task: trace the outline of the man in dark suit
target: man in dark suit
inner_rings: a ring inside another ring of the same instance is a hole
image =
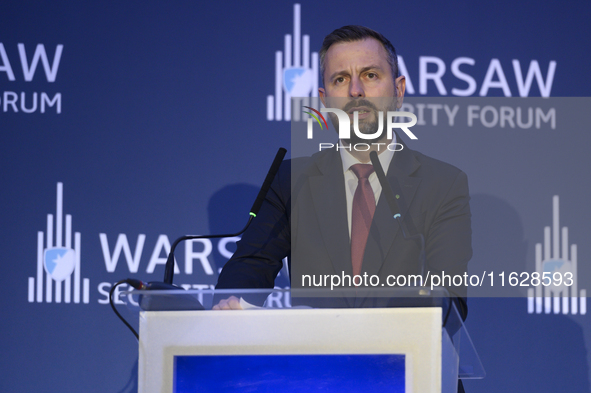
[[[360,139],[351,129],[351,139],[339,141],[345,148],[324,150],[309,157],[284,162],[258,215],[237,246],[237,250],[219,275],[217,288],[272,288],[285,256],[289,257],[292,288],[307,286],[306,277],[361,276],[379,278],[379,284],[391,284],[391,277],[421,274],[420,241],[404,238],[399,225],[392,217],[380,184],[369,162],[369,151],[376,151],[394,191],[408,235],[423,234],[425,242],[426,268],[431,274],[463,275],[472,256],[469,198],[466,175],[455,167],[411,150],[394,134],[391,140],[384,132],[373,140]],[[339,107],[350,115],[352,124],[356,111],[359,132],[371,135],[377,128],[379,111],[394,110],[401,107],[405,89],[405,77],[399,76],[396,54],[392,44],[378,32],[359,26],[347,26],[336,30],[325,38],[320,54],[321,71],[325,88],[319,88],[319,95],[326,107]],[[456,300],[463,318],[467,311],[465,305],[466,287],[446,285]],[[214,309],[241,309],[241,300],[231,297],[218,302]],[[344,286],[374,286],[366,280],[362,284],[345,282]],[[351,147],[361,142],[369,144],[368,150]]]

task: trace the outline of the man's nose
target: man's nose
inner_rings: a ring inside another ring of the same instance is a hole
[[[362,82],[359,78],[352,78],[349,88],[349,93],[350,97],[365,97],[365,95]]]

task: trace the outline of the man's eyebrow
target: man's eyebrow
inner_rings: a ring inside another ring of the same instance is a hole
[[[366,71],[374,70],[383,71],[382,67],[378,65],[371,65],[364,67],[361,69],[361,73],[368,72]]]
[[[360,73],[363,73],[368,71],[373,70],[383,71],[382,67],[378,65],[370,65],[362,68],[361,67]],[[348,71],[342,70],[343,71],[338,71],[329,76],[329,80],[334,80],[336,77],[348,75],[349,73]]]
[[[338,71],[329,76],[329,80],[333,80],[338,76],[342,76],[350,74],[347,71],[343,70],[342,71]]]

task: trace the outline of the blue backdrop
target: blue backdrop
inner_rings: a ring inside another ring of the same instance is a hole
[[[175,238],[185,233],[204,234],[240,230],[278,146],[290,146],[290,126],[284,115],[278,121],[274,105],[286,92],[279,77],[285,64],[286,40],[294,46],[309,41],[309,50],[301,52],[300,63],[312,62],[325,34],[342,25],[359,24],[375,28],[391,40],[402,57],[409,97],[469,96],[586,97],[590,91],[591,3],[539,1],[456,2],[302,1],[300,9],[292,2],[184,1],[22,2],[9,0],[0,3],[0,129],[2,274],[0,392],[131,392],[137,390],[137,343],[107,305],[107,293],[114,282],[127,277],[161,281],[167,249]],[[496,130],[467,139],[449,140],[456,150],[442,151],[425,137],[415,148],[458,165],[470,176],[474,233],[474,263],[514,263],[521,270],[535,268],[535,244],[544,242],[544,227],[552,226],[553,196],[560,196],[560,225],[569,227],[569,244],[577,244],[579,273],[589,276],[590,196],[586,150],[591,141],[584,124],[561,131]],[[466,382],[468,392],[589,392],[591,327],[590,313],[529,313],[527,298],[471,298],[467,323],[488,374],[486,380]],[[177,255],[179,270],[174,282],[198,288],[215,284],[218,271],[231,253],[234,241],[195,242],[190,250],[181,247]],[[59,271],[43,266],[45,249],[60,251],[68,278],[58,284]],[[488,150],[488,156],[469,154],[513,137],[529,148]],[[512,161],[510,181],[502,181],[503,169],[495,164]],[[297,8],[300,16],[301,42],[293,24]],[[276,68],[276,51],[281,51],[282,67]],[[317,76],[309,70],[310,85]],[[590,289],[580,279],[579,289]],[[277,285],[288,285],[283,276]]]

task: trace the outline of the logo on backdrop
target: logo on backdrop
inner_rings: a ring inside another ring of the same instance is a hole
[[[90,304],[90,278],[81,278],[81,233],[72,231],[72,215],[63,215],[63,183],[57,183],[56,214],[48,214],[46,232],[39,231],[37,238],[37,252],[36,277],[28,277],[28,302],[33,303],[79,303]],[[160,281],[171,245],[168,235],[161,234],[150,244],[145,234],[138,234],[134,245],[125,233],[120,233],[114,242],[106,233],[99,233],[98,238],[106,272],[112,274],[117,279],[95,283],[98,304],[109,305],[109,292],[114,282],[125,277],[132,277],[138,273],[151,275],[156,274]],[[200,281],[212,281],[216,274],[216,266],[211,261],[214,245],[210,239],[197,239],[184,242],[184,260],[175,261],[175,274],[184,273],[185,278],[195,274]],[[220,238],[217,244],[217,252],[223,257],[229,259],[232,255],[232,246],[240,237]],[[115,303],[122,304],[126,301],[136,304],[131,296],[127,296],[125,301],[120,298],[119,293],[132,289],[126,285],[120,285],[114,293]],[[185,289],[213,289],[213,283],[188,283],[179,285]],[[280,308],[289,304],[289,296],[278,296],[271,300]],[[97,273],[98,264],[92,264],[91,274]],[[144,252],[147,247],[152,249],[148,252]]]
[[[41,72],[36,72],[41,62],[45,78],[48,83],[54,83],[58,73],[63,47],[62,43],[57,45],[51,62],[51,51],[46,49],[43,43],[37,44],[33,52],[31,47],[27,47],[22,43],[18,43],[16,48],[8,47],[8,52],[4,44],[0,41],[0,80],[4,79],[3,73],[10,83],[20,80],[20,74],[15,74],[14,70],[22,69],[22,75],[24,82],[32,82],[36,74],[38,80],[42,80]],[[26,92],[4,91],[0,93],[0,110],[5,113],[9,112],[16,113],[52,113],[61,114],[62,97],[60,92],[30,91],[28,88]],[[35,87],[40,85],[35,83]],[[16,55],[18,50],[18,58]]]
[[[267,95],[267,120],[283,120],[290,121],[292,112],[291,107],[291,97],[318,97],[318,52],[310,52],[310,36],[301,34],[301,9],[300,4],[294,4],[294,26],[293,37],[289,34],[285,34],[285,44],[283,52],[277,51],[275,55],[275,95]]]
[[[568,237],[568,227],[559,228],[559,196],[553,196],[553,203],[552,227],[548,226],[544,228],[544,243],[537,243],[535,247],[535,268],[541,277],[545,274],[549,277],[554,277],[554,273],[563,277],[568,273],[572,274],[572,286],[567,286],[564,280],[559,280],[560,285],[556,285],[556,280],[550,279],[552,285],[546,286],[541,285],[528,289],[528,313],[563,314],[586,314],[586,289],[578,289],[577,276],[577,244],[571,244],[569,250]]]
[[[56,215],[48,214],[47,219],[47,228],[46,233],[39,231],[37,238],[37,272],[36,277],[29,277],[28,284],[28,302],[69,303],[89,303],[89,288],[90,282],[88,278],[81,279],[80,258],[81,236],[79,232],[72,233],[72,215],[65,214],[65,227],[64,229],[63,200],[63,183],[57,183],[57,192]]]
[[[550,60],[547,66],[534,59],[528,62],[512,58],[510,67],[506,61],[502,64],[498,58],[484,59],[477,59],[467,56],[461,56],[452,60],[431,56],[421,56],[411,64],[419,68],[411,68],[410,73],[403,57],[398,55],[399,74],[406,76],[406,93],[411,96],[417,94],[425,96],[433,95],[462,97],[477,95],[482,97],[500,94],[506,97],[518,96],[523,97],[533,96],[532,89],[536,85],[541,97],[550,97],[557,65],[556,60]],[[310,97],[311,102],[318,98],[319,76],[319,61],[317,52],[310,52],[310,36],[301,34],[301,4],[294,4],[293,35],[285,34],[283,51],[275,51],[275,95],[267,95],[267,120],[293,120],[299,121],[301,113],[299,108],[292,108],[291,97]],[[476,65],[481,68],[486,66],[486,76],[479,82],[471,73]],[[509,69],[513,72],[514,81],[505,75]],[[451,72],[454,78],[451,82],[443,76]],[[418,89],[415,89],[413,82],[418,80]],[[302,105],[309,105],[305,101]]]

